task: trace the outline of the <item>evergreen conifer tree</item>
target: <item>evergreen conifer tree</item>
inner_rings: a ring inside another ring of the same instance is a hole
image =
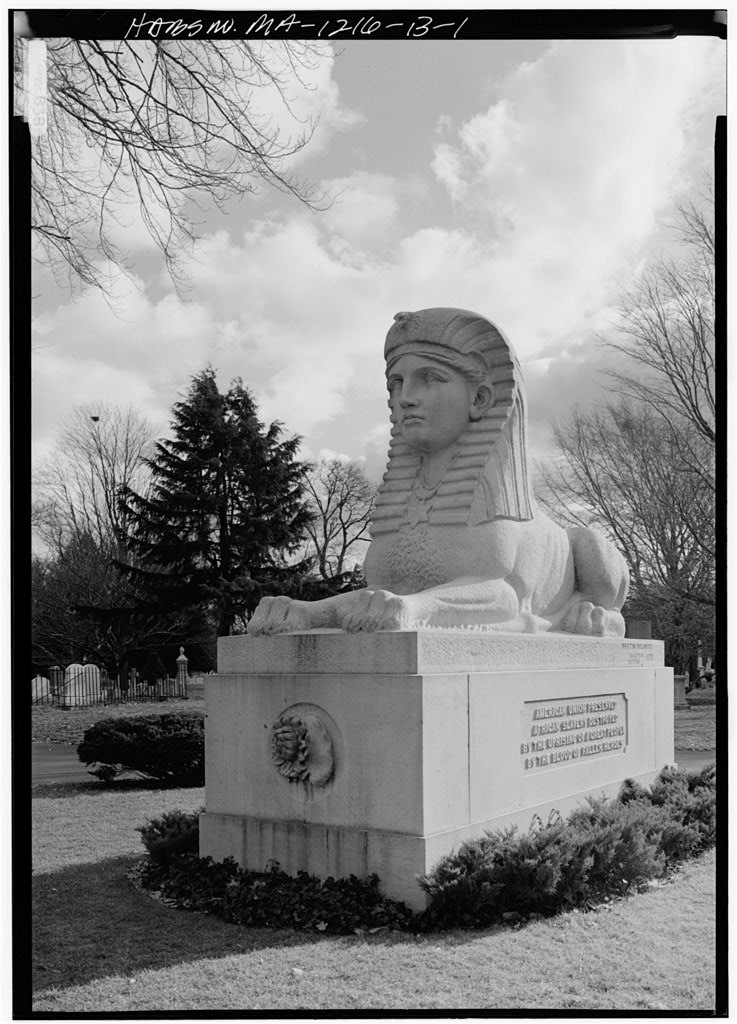
[[[147,494],[126,490],[121,497],[128,519],[128,570],[153,606],[208,609],[219,635],[229,634],[237,616],[252,611],[276,575],[284,583],[284,558],[302,539],[310,514],[303,498],[305,466],[295,460],[300,437],[282,439],[282,425],[275,421],[267,428],[259,421],[255,403],[240,379],[233,380],[227,392],[220,394],[212,367],[194,376],[186,398],[173,406],[172,438],[158,442],[148,463],[152,476]]]

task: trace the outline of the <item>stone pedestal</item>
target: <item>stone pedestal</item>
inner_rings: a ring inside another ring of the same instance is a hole
[[[673,676],[663,665],[663,642],[578,637],[555,634],[529,636],[464,630],[429,630],[403,633],[351,634],[327,631],[266,637],[229,637],[218,640],[218,675],[206,680],[206,809],[200,821],[200,852],[219,861],[230,855],[245,867],[261,871],[272,858],[289,874],[301,870],[324,876],[379,874],[382,891],[418,909],[426,900],[415,879],[465,840],[513,822],[526,831],[536,813],[545,821],[553,809],[565,815],[589,795],[614,794],[627,776],[647,785],[664,765],[673,763]]]

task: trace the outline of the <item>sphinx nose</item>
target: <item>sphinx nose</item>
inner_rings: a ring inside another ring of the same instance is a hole
[[[400,396],[400,404],[402,408],[417,405],[417,397],[415,391],[406,384],[402,388]]]

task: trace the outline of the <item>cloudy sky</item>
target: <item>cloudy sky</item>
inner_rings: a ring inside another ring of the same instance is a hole
[[[119,282],[114,310],[95,292],[74,299],[43,270],[36,271],[32,399],[33,455],[36,463],[51,449],[60,422],[74,405],[99,400],[128,405],[165,429],[169,409],[195,374],[211,362],[223,387],[240,375],[257,399],[264,420],[281,419],[289,433],[300,433],[307,458],[328,450],[363,459],[376,479],[384,469],[388,428],[381,345],[395,312],[435,305],[462,306],[487,315],[505,331],[520,357],[527,386],[532,454],[543,455],[551,446],[550,423],[577,402],[606,399],[598,369],[607,358],[595,341],[610,325],[617,296],[648,256],[670,243],[666,227],[675,197],[695,192],[711,170],[715,116],[725,112],[725,42],[687,36],[673,41],[347,41],[326,50],[296,108],[300,115],[320,115],[319,127],[294,169],[335,198],[328,210],[314,213],[293,200],[266,190],[204,220],[200,251],[187,267],[189,289],[178,296],[132,212],[125,236],[135,280]]]

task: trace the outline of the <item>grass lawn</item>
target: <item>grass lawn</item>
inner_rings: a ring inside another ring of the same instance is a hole
[[[184,711],[204,710],[204,699],[202,689],[188,700],[174,699],[138,703],[130,702],[122,704],[102,705],[64,709],[48,705],[37,705],[32,707],[32,742],[47,743],[64,743],[76,745],[81,742],[85,729],[103,719],[134,716],[139,717]]]
[[[695,704],[683,709],[674,709],[674,724],[675,746],[676,750],[707,751],[715,750],[716,744],[715,704]]]
[[[514,929],[502,928],[414,937],[398,933],[325,938],[314,934],[247,928],[169,908],[137,889],[128,874],[142,848],[135,827],[170,808],[195,809],[204,803],[204,789],[105,789],[80,792],[73,786],[46,786],[33,793],[34,878],[33,943],[34,1010],[56,1014],[160,1011],[503,1008],[532,1009],[710,1010],[714,1005],[715,915],[715,860],[713,852],[689,864],[673,879],[653,886],[650,891],[588,914],[574,912]]]

